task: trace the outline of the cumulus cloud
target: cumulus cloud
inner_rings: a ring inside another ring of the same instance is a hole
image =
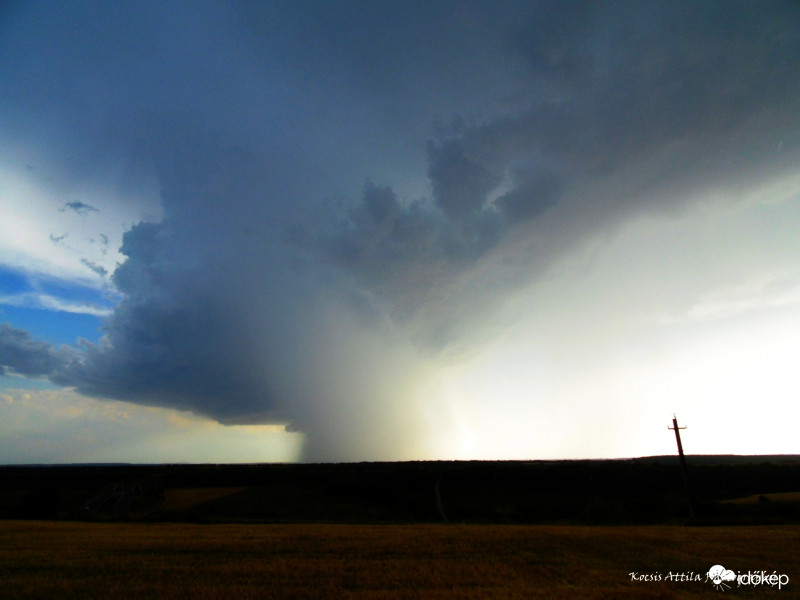
[[[33,339],[29,332],[13,327],[7,323],[0,324],[0,375],[11,374],[17,374],[30,377],[49,377],[58,378],[58,374],[73,361],[77,359],[79,352],[71,347],[63,346],[59,349],[54,348],[52,344],[42,341]]]
[[[64,379],[86,394],[122,399],[195,411],[224,421],[247,418],[263,418],[274,405],[267,378],[250,376],[260,368],[247,353],[249,334],[233,308],[225,302],[225,294],[235,293],[215,270],[214,264],[187,264],[169,251],[174,242],[169,223],[140,223],[125,234],[122,251],[129,259],[114,272],[114,283],[124,297],[106,323],[106,335],[99,345],[87,345],[85,360],[64,374]],[[217,290],[212,283],[222,286]]]

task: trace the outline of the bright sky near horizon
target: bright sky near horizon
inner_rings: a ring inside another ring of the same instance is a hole
[[[349,461],[429,459],[534,459],[630,457],[673,453],[672,413],[685,425],[684,446],[689,454],[800,454],[795,428],[800,415],[800,17],[796,2],[487,2],[243,2],[6,2],[0,5],[0,463]]]

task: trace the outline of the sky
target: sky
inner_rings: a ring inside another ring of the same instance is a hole
[[[0,2],[0,463],[357,461],[621,458],[675,453],[672,416],[677,415],[688,454],[795,454],[800,404],[800,7],[796,2],[709,1],[667,2],[458,1],[18,2]]]

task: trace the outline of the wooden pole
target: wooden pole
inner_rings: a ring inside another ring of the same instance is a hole
[[[689,510],[690,518],[694,518],[693,499],[689,483],[688,472],[688,468],[682,445],[679,430],[687,428],[678,426],[676,415],[673,415],[673,427],[667,429],[674,430],[682,469],[683,478],[689,504]]]

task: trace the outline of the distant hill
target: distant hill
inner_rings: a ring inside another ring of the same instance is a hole
[[[18,518],[224,522],[337,522],[396,523],[451,521],[462,522],[533,523],[660,523],[689,521],[689,504],[677,455],[626,459],[543,461],[437,461],[324,464],[215,464],[11,466],[0,467],[0,518]],[[695,502],[694,523],[800,522],[800,502],[795,492],[800,491],[800,455],[739,456],[735,455],[692,455],[688,457],[689,478]],[[749,496],[756,501],[727,502]]]
[[[764,463],[783,464],[800,464],[800,455],[791,454],[771,455],[738,455],[728,454],[726,455],[686,455],[687,462],[690,464],[701,465],[746,464],[760,464]],[[658,462],[678,459],[677,455],[664,455],[658,456],[646,457],[635,459],[644,462]]]

